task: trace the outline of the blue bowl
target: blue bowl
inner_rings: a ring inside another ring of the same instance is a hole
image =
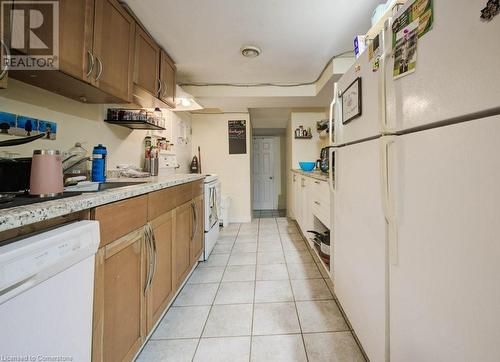
[[[316,163],[314,162],[299,162],[299,165],[302,170],[306,172],[310,172],[314,170],[316,166]]]

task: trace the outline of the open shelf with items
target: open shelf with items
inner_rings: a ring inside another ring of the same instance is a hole
[[[308,231],[307,239],[311,248],[315,253],[324,268],[328,274],[330,274],[332,262],[331,243],[330,229],[325,226],[316,216],[313,216],[313,230],[319,234],[314,235]]]

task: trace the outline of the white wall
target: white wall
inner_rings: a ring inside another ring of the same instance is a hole
[[[227,195],[231,197],[231,206],[229,216],[231,222],[247,222],[251,221],[251,175],[250,171],[251,139],[251,127],[248,113],[237,113],[233,114],[192,114],[192,152],[197,154],[199,145],[201,147],[202,163],[202,173],[216,174],[219,176],[222,186],[222,194]],[[245,120],[247,127],[247,153],[239,155],[229,155],[228,128],[228,120]]]
[[[5,151],[18,153],[23,156],[31,156],[34,149],[56,149],[64,151],[73,146],[75,142],[87,142],[84,146],[91,152],[94,145],[101,143],[108,147],[108,169],[114,168],[118,164],[126,163],[142,166],[143,148],[144,138],[150,131],[133,130],[103,122],[108,108],[114,105],[96,105],[84,104],[26,84],[21,82],[10,79],[7,90],[0,90],[0,111],[13,113],[35,118],[55,121],[58,127],[57,140],[38,140],[31,143],[19,146],[0,149],[0,151]],[[178,161],[181,165],[179,173],[188,172],[191,157],[191,144],[178,144],[178,133],[176,124],[184,121],[188,128],[188,136],[191,120],[189,114],[177,114],[169,110],[164,110],[164,115],[167,121],[167,131],[154,131],[164,136],[175,143],[174,149],[178,152]],[[0,135],[0,140],[14,139],[13,136]],[[122,108],[123,105],[115,105]]]
[[[320,152],[322,148],[327,146],[328,140],[326,139],[321,139],[316,129],[317,122],[328,117],[324,112],[291,112],[291,136],[291,159],[291,167],[295,169],[299,169],[299,162],[304,161],[314,162],[320,158]],[[309,126],[312,131],[313,139],[295,139],[294,136],[295,129],[299,127],[301,124],[306,130]]]

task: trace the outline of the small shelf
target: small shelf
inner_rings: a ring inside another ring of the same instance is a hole
[[[165,130],[165,128],[145,121],[139,120],[104,120],[104,122],[121,126],[131,129],[136,130]]]
[[[312,134],[311,136],[303,136],[297,137],[296,135],[295,139],[311,139],[313,138]]]

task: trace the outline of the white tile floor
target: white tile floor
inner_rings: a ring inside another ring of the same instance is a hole
[[[223,230],[209,261],[199,264],[148,342],[137,361],[232,361],[287,361],[365,361],[333,297],[331,281],[319,264],[319,260],[312,255],[293,222],[289,222],[286,218],[255,219],[249,224],[233,224]]]

